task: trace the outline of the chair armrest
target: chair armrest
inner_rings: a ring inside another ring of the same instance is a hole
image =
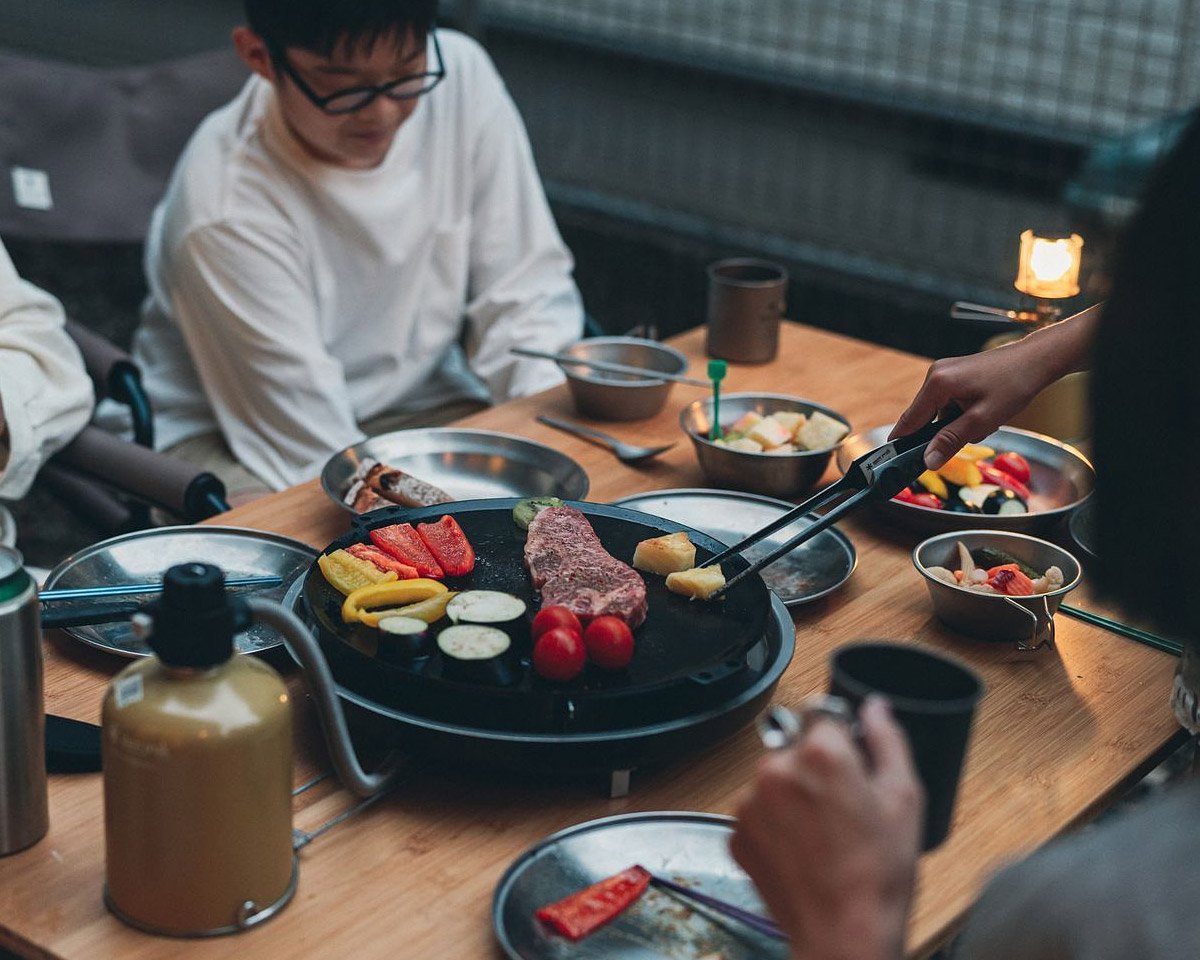
[[[194,522],[228,510],[224,485],[216,476],[186,461],[134,444],[90,424],[52,459],[58,463],[141,500],[169,511],[188,522]]]
[[[68,319],[65,324],[66,331],[80,350],[87,373],[92,380],[97,399],[111,398],[129,407],[132,415],[134,439],[136,443],[151,449],[154,445],[153,415],[149,399],[142,384],[140,370],[130,355],[105,338],[75,321]]]

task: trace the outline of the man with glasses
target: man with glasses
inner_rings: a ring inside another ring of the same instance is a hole
[[[519,344],[557,351],[581,335],[583,310],[571,273],[573,264],[550,215],[520,117],[487,55],[467,36],[434,27],[437,0],[245,0],[247,24],[234,30],[234,47],[255,74],[236,99],[204,120],[186,149],[152,221],[147,247],[149,293],[134,348],[156,409],[160,445],[219,473],[235,497],[283,487],[313,477],[330,454],[372,432],[448,421],[489,402],[537,391],[561,379],[554,365],[514,358],[508,348]]]

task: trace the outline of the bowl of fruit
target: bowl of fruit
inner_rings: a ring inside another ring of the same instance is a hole
[[[681,426],[692,442],[701,468],[711,486],[789,498],[807,491],[821,478],[841,440],[851,431],[850,423],[840,413],[806,399],[778,394],[735,393],[719,397],[719,422],[714,422],[712,398],[695,401],[680,413]]]
[[[1090,495],[1096,478],[1092,465],[1078,449],[1047,436],[1010,427],[1002,427],[978,444],[970,444],[937,471],[926,471],[892,499],[881,504],[880,509],[893,520],[924,532],[985,528],[1030,533],[1049,530]],[[890,424],[848,437],[838,450],[838,466],[844,472],[857,457],[887,442]]]

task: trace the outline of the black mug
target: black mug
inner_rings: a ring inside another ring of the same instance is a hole
[[[906,732],[917,772],[927,793],[922,849],[928,851],[939,845],[949,834],[959,782],[976,706],[984,691],[983,683],[972,671],[952,660],[918,647],[882,642],[863,642],[840,648],[831,657],[830,693],[847,700],[855,711],[869,694],[883,695],[889,702],[897,722]]]

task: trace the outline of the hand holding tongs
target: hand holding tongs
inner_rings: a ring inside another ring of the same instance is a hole
[[[813,511],[849,495],[848,499],[816,519],[802,531],[736,575],[711,595],[710,599],[718,598],[747,577],[751,576],[824,530],[865,501],[890,499],[925,471],[924,456],[928,443],[957,413],[931,423],[912,434],[897,438],[857,458],[849,467],[843,477],[764,527],[700,565],[707,568],[738,554],[778,530],[798,520]]]

